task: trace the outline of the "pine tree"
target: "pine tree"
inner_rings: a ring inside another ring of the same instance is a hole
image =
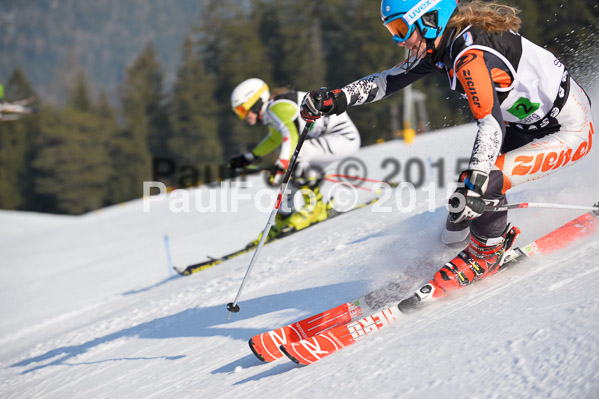
[[[324,2],[301,3],[290,1],[285,7],[289,10],[282,14],[280,21],[283,43],[282,71],[292,85],[300,90],[307,90],[320,87],[326,84],[325,78],[327,67],[325,60],[325,51],[323,40],[322,25],[329,23],[322,15],[324,8]]]
[[[115,186],[114,199],[119,202],[141,197],[142,193],[143,182],[151,180],[151,161],[152,155],[166,155],[168,150],[168,130],[160,131],[166,124],[165,118],[166,114],[163,102],[162,82],[163,78],[153,45],[149,43],[144,49],[140,56],[128,67],[121,100],[124,120],[124,129],[117,134],[113,141],[111,152],[114,167],[118,174],[115,178]]]
[[[106,93],[101,91],[98,101],[93,106],[93,112],[98,118],[99,130],[105,134],[106,144],[106,152],[109,160],[110,170],[110,176],[105,184],[106,194],[105,199],[106,205],[117,203],[130,198],[123,194],[123,188],[119,186],[122,170],[118,169],[120,163],[116,154],[118,153],[117,147],[121,139],[119,139],[120,130],[117,120],[117,112],[111,104]]]
[[[125,115],[128,122],[132,128],[145,130],[150,150],[153,155],[168,155],[168,148],[167,144],[170,133],[169,129],[163,84],[164,75],[153,44],[149,43],[138,57],[127,70],[126,85],[123,101]],[[129,117],[129,112],[139,118],[135,122]]]
[[[184,43],[182,64],[179,68],[173,90],[170,112],[173,135],[169,141],[170,152],[177,158],[179,166],[189,165],[199,169],[201,173],[207,168],[223,162],[221,145],[218,138],[218,123],[216,117],[218,107],[214,100],[214,84],[206,72],[201,62],[194,54],[194,45],[192,40],[189,36]]]
[[[36,153],[40,127],[40,115],[33,114],[16,121],[0,121],[0,209],[27,209],[31,204],[31,195],[33,184],[33,172],[30,166],[31,161]],[[25,75],[18,67],[11,75],[5,87],[5,100],[10,101],[15,101],[37,96],[35,92]],[[38,100],[32,106],[39,106]]]
[[[250,18],[256,22],[259,37],[264,47],[265,55],[272,67],[272,80],[268,83],[274,87],[289,86],[292,80],[285,72],[283,68],[284,43],[285,39],[281,34],[281,14],[287,12],[278,1],[268,0],[253,0],[251,9]]]
[[[237,119],[231,109],[230,96],[234,88],[243,81],[250,78],[259,78],[270,84],[272,77],[272,61],[268,58],[266,49],[259,35],[260,20],[251,15],[251,11],[241,7],[230,0],[212,1],[206,6],[207,12],[202,14],[195,32],[198,36],[197,46],[200,57],[210,75],[216,81],[215,94],[215,101],[218,106],[219,130],[219,135],[226,157],[247,150],[261,139],[265,134],[264,128],[250,127],[244,122]]]
[[[44,126],[42,146],[33,164],[39,174],[36,179],[36,193],[48,199],[46,211],[74,214],[79,214],[105,206],[108,194],[105,188],[112,173],[107,150],[110,132],[103,130],[102,119],[93,109],[84,75],[80,73],[72,89],[67,103],[62,110],[53,113],[47,112]]]
[[[84,72],[80,70],[77,74],[76,72],[75,82],[69,97],[68,102],[72,107],[80,111],[85,112],[89,112],[92,107],[91,100],[89,97],[89,89],[87,84],[87,80],[86,76]]]

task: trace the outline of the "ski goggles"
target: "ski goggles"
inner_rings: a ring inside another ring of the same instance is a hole
[[[415,28],[415,24],[409,25],[403,18],[404,13],[403,14],[395,15],[388,17],[393,19],[387,21],[383,24],[389,31],[393,35],[393,39],[395,42],[397,44],[405,42],[413,33]]]
[[[234,112],[237,114],[240,119],[244,119],[247,115],[247,114],[252,108],[260,98],[264,92],[268,91],[268,86],[265,84],[257,91],[247,100],[243,103],[233,108]]]

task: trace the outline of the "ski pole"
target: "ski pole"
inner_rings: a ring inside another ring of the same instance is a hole
[[[591,206],[584,206],[564,204],[546,203],[532,203],[524,202],[522,203],[517,203],[501,205],[497,205],[487,204],[485,210],[494,212],[501,211],[506,211],[511,209],[534,208],[543,208],[562,209],[579,210],[592,211],[594,214],[599,215],[599,202]]]
[[[240,297],[246,283],[249,275],[254,265],[265,242],[269,232],[273,224],[289,182],[292,173],[296,165],[297,158],[301,148],[309,131],[313,127],[313,122],[307,122],[300,136],[294,152],[290,161],[289,166],[283,180],[273,209],[256,248],[237,294],[233,302],[227,304],[227,309],[229,313],[227,320],[229,320],[232,313],[237,313],[240,309],[238,303]]]

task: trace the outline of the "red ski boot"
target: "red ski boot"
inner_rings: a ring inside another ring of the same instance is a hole
[[[403,301],[399,306],[401,311],[407,313],[416,309],[429,299],[442,297],[453,291],[497,272],[503,263],[506,253],[512,246],[516,237],[521,233],[517,227],[508,227],[500,237],[494,238],[480,237],[471,232],[469,245],[452,260],[444,265],[435,275],[433,279],[416,291],[415,295]]]

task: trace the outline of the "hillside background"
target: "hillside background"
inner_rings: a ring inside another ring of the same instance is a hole
[[[282,86],[305,90],[323,86],[338,87],[373,72],[387,69],[403,59],[380,22],[378,2],[359,0],[324,0],[317,2],[299,2],[291,0],[166,0],[86,1],[0,0],[0,77],[8,101],[35,95],[38,113],[21,121],[0,123],[0,208],[59,213],[78,214],[142,196],[142,181],[157,179],[174,186],[188,186],[215,180],[229,156],[248,149],[265,135],[265,129],[249,128],[230,111],[229,97],[236,84],[249,77],[262,77],[272,88]],[[526,0],[517,2],[524,23],[521,32],[533,41],[548,48],[564,61],[576,79],[586,87],[598,84],[599,6],[595,0]],[[440,75],[414,85],[427,95],[426,105],[429,117],[424,131],[471,121],[465,102],[456,101],[458,96],[448,90],[445,76]],[[390,121],[391,107],[401,106],[401,96],[349,112],[362,133],[364,144],[394,137]]]

